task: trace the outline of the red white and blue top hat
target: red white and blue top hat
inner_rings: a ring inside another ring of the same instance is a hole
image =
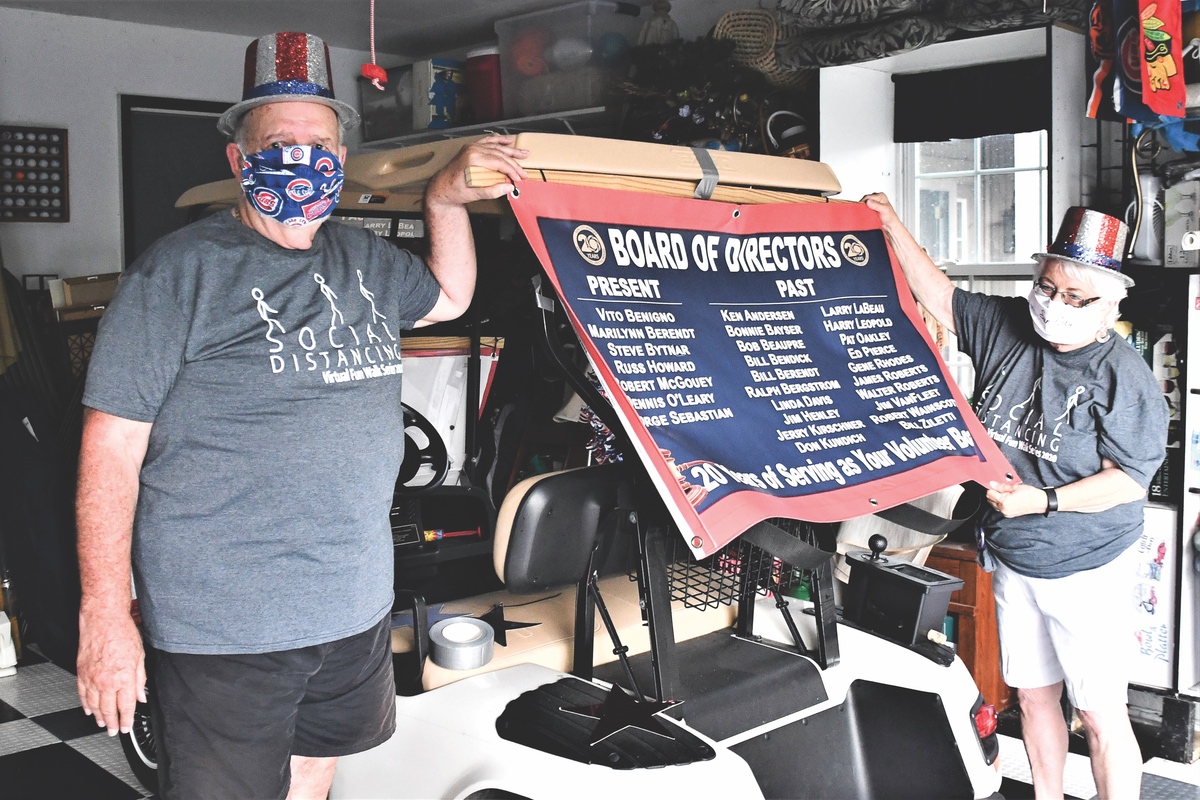
[[[300,101],[320,103],[334,109],[343,131],[358,125],[359,115],[354,108],[334,98],[332,87],[329,51],[323,40],[316,36],[297,32],[281,32],[260,37],[246,48],[243,96],[241,101],[225,111],[218,121],[218,128],[224,135],[232,137],[237,124],[248,111],[258,106],[276,102]]]
[[[1100,270],[1117,278],[1130,288],[1135,281],[1120,270],[1129,228],[1118,218],[1085,207],[1070,207],[1066,213],[1056,238],[1045,252],[1033,254],[1036,259],[1054,259],[1073,263]]]

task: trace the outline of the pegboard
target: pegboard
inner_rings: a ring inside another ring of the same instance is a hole
[[[16,125],[0,125],[0,222],[16,221],[33,222],[69,222],[68,166],[67,130]]]

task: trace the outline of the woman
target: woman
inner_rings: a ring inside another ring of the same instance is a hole
[[[1027,299],[996,297],[957,290],[909,233],[884,195],[872,194],[863,201],[877,213],[913,294],[941,323],[958,335],[960,349],[970,357],[977,371],[973,394],[976,413],[1016,470],[1021,482],[990,485],[983,520],[985,568],[992,569],[1005,682],[1018,689],[1024,737],[1037,797],[1062,797],[1068,735],[1059,703],[1064,683],[1085,727],[1099,798],[1137,798],[1140,789],[1141,757],[1127,714],[1128,663],[1133,650],[1133,549],[1142,532],[1145,491],[1165,455],[1168,411],[1160,387],[1142,358],[1118,336],[1112,335],[1120,301],[1134,281],[1120,272],[1127,227],[1117,219],[1085,208],[1069,209],[1056,240],[1038,259],[1035,284]]]

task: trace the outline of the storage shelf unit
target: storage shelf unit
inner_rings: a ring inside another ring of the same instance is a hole
[[[419,144],[446,139],[485,134],[491,132],[510,134],[522,132],[539,132],[575,134],[598,134],[610,129],[615,116],[602,106],[538,115],[442,129],[430,129],[381,140],[361,143],[361,150],[372,151]]]

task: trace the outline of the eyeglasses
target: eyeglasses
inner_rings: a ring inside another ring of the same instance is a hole
[[[1085,298],[1075,293],[1059,290],[1054,286],[1041,278],[1035,282],[1034,287],[1038,292],[1052,300],[1057,296],[1061,296],[1064,301],[1070,306],[1076,308],[1084,308],[1101,299],[1100,297]]]

